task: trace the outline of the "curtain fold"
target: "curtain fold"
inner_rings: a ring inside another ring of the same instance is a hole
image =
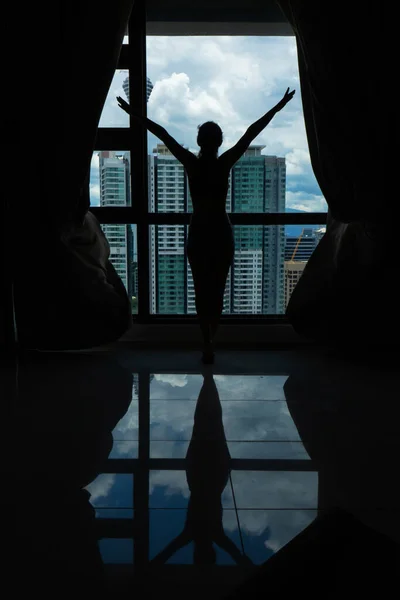
[[[329,207],[327,231],[308,263],[287,307],[287,316],[297,331],[310,337],[343,343],[349,339],[381,341],[385,334],[381,327],[381,307],[395,308],[394,296],[389,290],[393,270],[397,272],[394,247],[394,223],[387,214],[398,214],[396,203],[391,192],[391,161],[388,155],[388,137],[395,118],[388,108],[388,92],[386,79],[389,65],[394,63],[394,38],[390,34],[390,18],[387,3],[373,4],[369,2],[344,3],[286,0],[277,0],[296,35],[302,102],[311,161],[314,173]]]
[[[64,0],[51,6],[28,6],[21,15],[14,14],[12,47],[15,51],[22,48],[23,68],[12,75],[11,86],[17,89],[11,108],[15,120],[12,135],[19,152],[10,167],[16,183],[8,221],[15,231],[15,308],[19,341],[23,346],[49,348],[87,347],[113,341],[122,335],[131,325],[130,301],[120,279],[109,261],[109,247],[94,216],[89,211],[89,182],[90,166],[99,121],[118,61],[121,46],[133,5],[133,0],[114,0],[106,5],[93,1]],[[92,255],[97,276],[89,269],[84,247],[76,241],[83,238],[90,240],[91,248],[108,253],[105,268],[100,256]],[[88,292],[96,280],[96,294]]]

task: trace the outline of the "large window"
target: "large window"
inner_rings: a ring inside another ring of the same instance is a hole
[[[254,28],[247,22],[245,36],[239,22],[224,22],[223,34],[211,21],[179,23],[151,10],[146,20],[145,1],[135,5],[116,72],[101,117],[91,173],[91,204],[110,243],[111,260],[132,298],[133,311],[141,322],[162,317],[191,319],[195,314],[193,283],[185,247],[192,206],[186,175],[182,166],[157,139],[135,123],[117,106],[116,95],[127,98],[136,114],[145,114],[165,127],[181,144],[197,153],[196,137],[198,125],[208,120],[218,121],[225,135],[221,153],[236,142],[248,126],[275,105],[288,87],[297,89],[293,101],[278,114],[232,169],[226,206],[234,227],[235,257],[226,288],[224,318],[237,319],[242,315],[265,319],[284,314],[287,303],[308,259],[323,235],[327,206],[311,168],[302,110],[295,37],[288,30],[264,29],[254,18]]]

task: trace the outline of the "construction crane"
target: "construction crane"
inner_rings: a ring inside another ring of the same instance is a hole
[[[293,253],[289,262],[294,262],[294,259],[300,244],[302,238],[304,233],[304,228],[299,236],[295,247]]]

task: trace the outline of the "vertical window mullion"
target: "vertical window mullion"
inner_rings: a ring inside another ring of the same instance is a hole
[[[136,207],[137,221],[138,288],[138,321],[146,320],[149,316],[150,300],[149,286],[150,282],[149,234],[148,219],[148,192],[147,169],[147,133],[146,129],[131,119],[130,126],[131,178],[132,204]],[[144,0],[135,0],[128,27],[129,37],[128,52],[130,73],[129,77],[130,95],[130,104],[134,113],[146,117],[146,13]]]

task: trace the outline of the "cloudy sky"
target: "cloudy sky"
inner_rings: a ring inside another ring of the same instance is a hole
[[[279,101],[287,87],[297,90],[294,98],[273,120],[254,142],[266,146],[262,153],[286,157],[287,168],[287,187],[286,206],[311,212],[327,210],[327,206],[312,171],[305,131],[298,72],[296,43],[294,37],[241,37],[220,36],[216,37],[147,37],[147,73],[154,86],[148,105],[148,116],[165,127],[181,143],[197,152],[196,140],[197,126],[208,119],[219,123],[224,133],[223,150],[234,144],[252,122],[259,118]],[[100,127],[128,127],[128,116],[117,106],[116,95],[125,96],[121,85],[128,75],[127,71],[118,71],[113,79],[100,122]],[[98,171],[98,161],[95,156],[92,163],[91,186],[92,205],[99,205]],[[149,134],[148,146],[150,153],[158,140]]]

